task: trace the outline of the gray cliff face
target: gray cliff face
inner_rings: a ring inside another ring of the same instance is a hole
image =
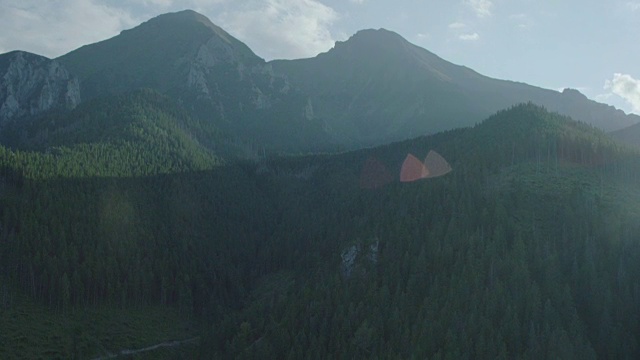
[[[257,57],[247,60],[245,54],[235,48],[233,44],[216,34],[213,34],[210,39],[198,47],[195,53],[177,62],[188,64],[187,79],[187,88],[196,92],[198,98],[205,99],[215,102],[223,97],[220,88],[231,88],[230,83],[240,88],[234,90],[244,96],[236,96],[241,110],[249,108],[260,110],[271,108],[274,100],[272,93],[279,95],[288,93],[289,85],[284,77],[274,74],[271,66],[266,64]]]
[[[187,81],[187,86],[195,90],[205,97],[210,98],[218,94],[210,88],[207,80],[210,74],[210,70],[217,65],[231,63],[235,62],[234,53],[231,45],[225,42],[217,36],[213,36],[204,44],[200,46],[190,64]]]
[[[0,126],[20,117],[35,115],[51,109],[61,108],[66,109],[74,109],[80,102],[80,92],[78,79],[72,75],[58,62],[38,55],[19,51],[15,51],[0,55]]]

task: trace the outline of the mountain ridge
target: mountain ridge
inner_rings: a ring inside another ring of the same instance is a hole
[[[615,131],[611,132],[610,135],[617,140],[623,143],[636,147],[640,147],[640,124],[635,124],[628,127]]]
[[[425,49],[411,43],[395,32],[384,29],[367,29],[359,31],[346,41],[338,42],[328,51],[308,59],[264,61],[247,46],[197,12],[186,10],[158,16],[107,40],[83,46],[56,59],[79,78],[81,95],[84,100],[150,88],[173,99],[197,119],[223,132],[233,142],[240,142],[272,152],[337,151],[372,146],[460,127],[471,126],[499,110],[530,101],[609,131],[639,122],[640,118],[590,100],[571,91],[559,92],[517,82],[490,78],[464,66],[451,63]]]
[[[490,78],[464,66],[453,64],[422,48],[411,43],[390,30],[361,30],[344,42],[337,42],[333,48],[312,58],[293,60],[275,60],[271,62],[277,72],[285,74],[290,81],[310,94],[313,103],[319,103],[319,109],[328,108],[324,114],[320,110],[318,115],[334,119],[332,126],[344,121],[340,117],[357,118],[359,114],[349,114],[355,106],[355,112],[360,114],[367,113],[367,122],[363,127],[379,126],[382,133],[395,133],[395,139],[404,138],[416,133],[431,133],[459,126],[469,126],[498,110],[520,103],[531,101],[606,130],[621,128],[640,121],[640,117],[619,112],[584,97],[578,97],[513,81]],[[385,98],[400,94],[401,98],[391,104],[385,103]],[[332,98],[338,96],[343,100],[335,106]],[[395,92],[384,91],[388,86],[394,86]],[[363,93],[368,95],[369,101],[363,101]],[[312,74],[322,74],[317,78]]]

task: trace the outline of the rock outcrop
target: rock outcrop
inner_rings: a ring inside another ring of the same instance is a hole
[[[378,261],[380,243],[378,238],[373,238],[367,241],[360,241],[342,250],[341,255],[341,267],[342,275],[346,278],[350,278],[355,275],[360,276],[364,276],[368,273],[372,266],[376,265]]]
[[[79,80],[63,67],[59,62],[37,55],[20,51],[14,51],[0,55],[0,128],[9,122],[24,116],[32,116],[53,109],[60,108],[71,109],[76,107],[80,102]]]

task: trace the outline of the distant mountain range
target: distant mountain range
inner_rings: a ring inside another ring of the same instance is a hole
[[[362,30],[327,52],[310,59],[265,61],[244,44],[196,12],[188,10],[159,16],[107,40],[84,46],[54,60],[23,52],[0,54],[0,136],[8,125],[15,130],[34,116],[51,111],[70,111],[82,101],[120,98],[112,96],[147,88],[163,95],[168,102],[185,110],[203,132],[221,134],[215,140],[199,138],[199,143],[215,142],[214,148],[243,156],[262,151],[291,152],[332,151],[365,147],[475,124],[496,111],[524,102],[532,102],[607,131],[618,130],[640,122],[640,117],[588,99],[576,90],[568,89],[561,93],[520,83],[489,78],[468,68],[450,63],[387,30]]]
[[[332,50],[310,59],[271,62],[276,72],[285,74],[292,83],[310,95],[317,115],[326,119],[331,125],[347,134],[354,134],[357,139],[375,143],[385,142],[391,138],[397,139],[459,127],[472,125],[497,111],[519,103],[530,101],[562,114],[606,130],[619,129],[638,122],[640,117],[629,115],[612,107],[592,101],[576,90],[568,89],[561,93],[520,83],[489,78],[463,66],[454,65],[423,49],[410,43],[394,32],[382,29],[360,31],[345,42],[338,42]]]

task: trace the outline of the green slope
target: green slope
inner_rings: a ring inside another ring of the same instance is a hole
[[[116,307],[104,306],[81,309],[71,312],[59,312],[37,303],[24,295],[13,295],[11,302],[3,306],[0,315],[0,326],[3,330],[0,340],[0,353],[3,359],[43,359],[66,358],[88,359],[98,355],[114,354],[121,350],[143,348],[160,342],[187,339],[195,333],[189,321],[175,309],[158,306],[141,306],[124,309]],[[172,352],[161,349],[150,353],[155,358],[171,358]],[[193,346],[184,346],[177,354],[188,354],[193,350]]]
[[[135,92],[88,101],[70,112],[48,113],[34,119],[27,124],[14,124],[4,130],[2,142],[17,150],[12,156],[12,160],[28,172],[27,177],[78,176],[135,176],[209,169],[222,162],[218,154],[225,153],[220,134],[209,124],[203,124],[194,120],[170,99],[148,89]]]

